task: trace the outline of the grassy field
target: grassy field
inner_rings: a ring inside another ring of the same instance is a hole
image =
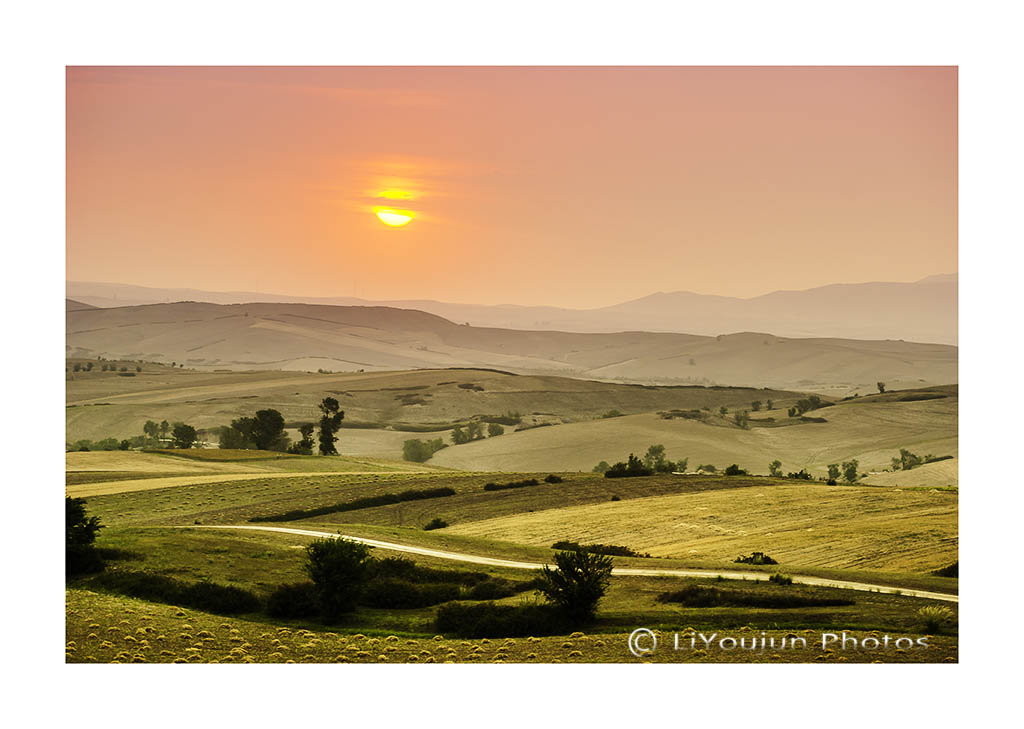
[[[195,449],[186,451],[146,452],[126,451],[66,452],[66,491],[69,496],[88,497],[147,490],[158,490],[200,484],[222,484],[234,481],[248,482],[254,479],[290,479],[314,477],[326,474],[414,473],[436,471],[433,466],[403,462],[362,458],[301,456],[255,451],[236,451],[213,449]]]
[[[66,660],[70,663],[548,663],[745,662],[767,663],[814,662],[957,662],[958,656],[956,637],[934,636],[926,649],[821,650],[820,631],[807,629],[798,635],[807,638],[808,647],[782,650],[662,650],[637,659],[627,649],[628,632],[534,638],[461,640],[420,633],[280,624],[257,619],[228,618],[79,589],[67,590]],[[765,636],[781,640],[796,633],[784,629],[765,632]],[[869,630],[850,634],[860,639],[873,635]],[[735,631],[738,637],[754,634],[750,629]],[[671,637],[663,634],[662,645],[672,645]]]
[[[588,543],[625,544],[633,549],[661,556],[725,560],[754,551],[766,551],[783,564],[851,568],[931,571],[957,560],[957,498],[955,493],[809,484],[769,485],[738,490],[717,490],[570,507],[455,524],[448,529],[454,533],[545,546],[562,539]]]

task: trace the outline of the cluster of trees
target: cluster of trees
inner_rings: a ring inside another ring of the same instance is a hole
[[[321,455],[337,455],[336,444],[344,415],[336,398],[326,397],[318,406],[321,412],[318,439],[313,439],[317,427],[310,422],[298,425],[300,439],[292,444],[285,430],[287,424],[282,414],[274,409],[260,409],[251,417],[246,416],[233,420],[229,426],[221,427],[219,435],[219,447],[223,449],[264,450],[284,452],[303,455],[311,455],[315,445]]]
[[[447,446],[440,437],[432,440],[424,440],[416,439],[406,440],[403,445],[403,456],[404,460],[420,463],[425,462],[430,459],[435,452],[447,447]]]
[[[471,422],[464,427],[460,425],[455,426],[452,431],[451,436],[452,442],[456,445],[463,444],[484,438],[484,422]],[[489,422],[486,431],[488,437],[493,437],[503,435],[505,430],[502,424],[495,422]]]
[[[818,395],[811,395],[797,401],[796,405],[788,410],[789,417],[794,417],[802,415],[806,412],[827,406]]]
[[[751,402],[751,411],[757,412],[761,410],[762,406],[762,401],[756,400]],[[764,403],[765,410],[772,410],[774,405],[773,400],[769,399]]]
[[[857,459],[853,459],[840,464],[830,464],[827,466],[828,472],[828,481],[829,485],[835,485],[839,479],[841,474],[847,483],[855,483],[859,476],[859,464]]]
[[[626,462],[618,462],[610,467],[606,461],[601,461],[592,471],[602,473],[608,478],[643,476],[651,475],[655,473],[671,473],[675,471],[685,471],[688,464],[687,457],[675,462],[667,458],[665,446],[661,444],[655,444],[650,446],[642,459],[630,454]]]

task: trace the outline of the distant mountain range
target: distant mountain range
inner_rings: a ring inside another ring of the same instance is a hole
[[[219,304],[190,302],[80,309],[81,292],[66,313],[66,350],[68,357],[124,359],[182,363],[195,369],[374,370],[467,367],[485,367],[530,374],[555,374],[582,378],[668,384],[721,384],[844,393],[874,389],[876,381],[885,381],[890,388],[957,383],[957,347],[948,345],[832,338],[790,338],[750,332],[713,336],[657,332],[581,333],[468,326],[423,311],[390,307],[334,306],[289,303]],[[641,311],[655,304],[632,302]]]
[[[591,333],[639,331],[713,335],[755,331],[770,332],[779,337],[820,337],[871,340],[899,340],[947,344],[957,344],[958,274],[932,276],[913,283],[885,282],[829,285],[800,291],[780,291],[747,299],[684,292],[658,293],[616,305],[591,309],[577,309],[537,306],[459,304],[426,300],[371,301],[352,297],[308,297],[246,292],[214,292],[191,289],[162,289],[111,283],[67,282],[67,297],[82,304],[105,308],[186,301],[226,304],[263,303],[297,303],[342,306],[367,306],[417,310],[476,327]]]

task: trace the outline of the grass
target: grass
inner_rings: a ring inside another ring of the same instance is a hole
[[[792,566],[929,571],[947,565],[957,558],[957,495],[949,492],[903,491],[857,486],[828,486],[817,483],[775,483],[765,480],[762,485],[735,490],[708,490],[607,503],[596,503],[455,523],[447,530],[453,533],[541,546],[563,539],[589,543],[629,544],[631,548],[658,556],[726,561],[753,551],[766,551],[788,569]]]
[[[955,637],[937,636],[930,639],[930,648],[918,650],[820,650],[814,630],[807,630],[808,649],[776,651],[664,650],[636,659],[627,649],[628,630],[549,637],[466,641],[434,636],[431,632],[307,625],[283,625],[256,618],[220,617],[192,610],[73,588],[66,591],[66,660],[70,663],[468,663],[526,663],[749,662],[780,663],[817,661],[834,662],[956,662],[958,655]],[[766,635],[780,640],[792,631],[781,629],[766,631]],[[671,636],[661,635],[663,646],[671,645]],[[870,631],[858,631],[855,637],[866,637]],[[737,635],[753,633],[739,629]]]

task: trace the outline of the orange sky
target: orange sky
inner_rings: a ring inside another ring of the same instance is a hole
[[[422,298],[462,302],[600,306],[660,291],[684,290],[740,296],[840,282],[908,280],[957,271],[956,204],[957,76],[954,68],[407,68],[69,68],[67,78],[67,277],[72,280],[377,299]],[[406,227],[387,228],[372,213],[376,195],[389,188],[416,193],[399,205],[418,214]]]

